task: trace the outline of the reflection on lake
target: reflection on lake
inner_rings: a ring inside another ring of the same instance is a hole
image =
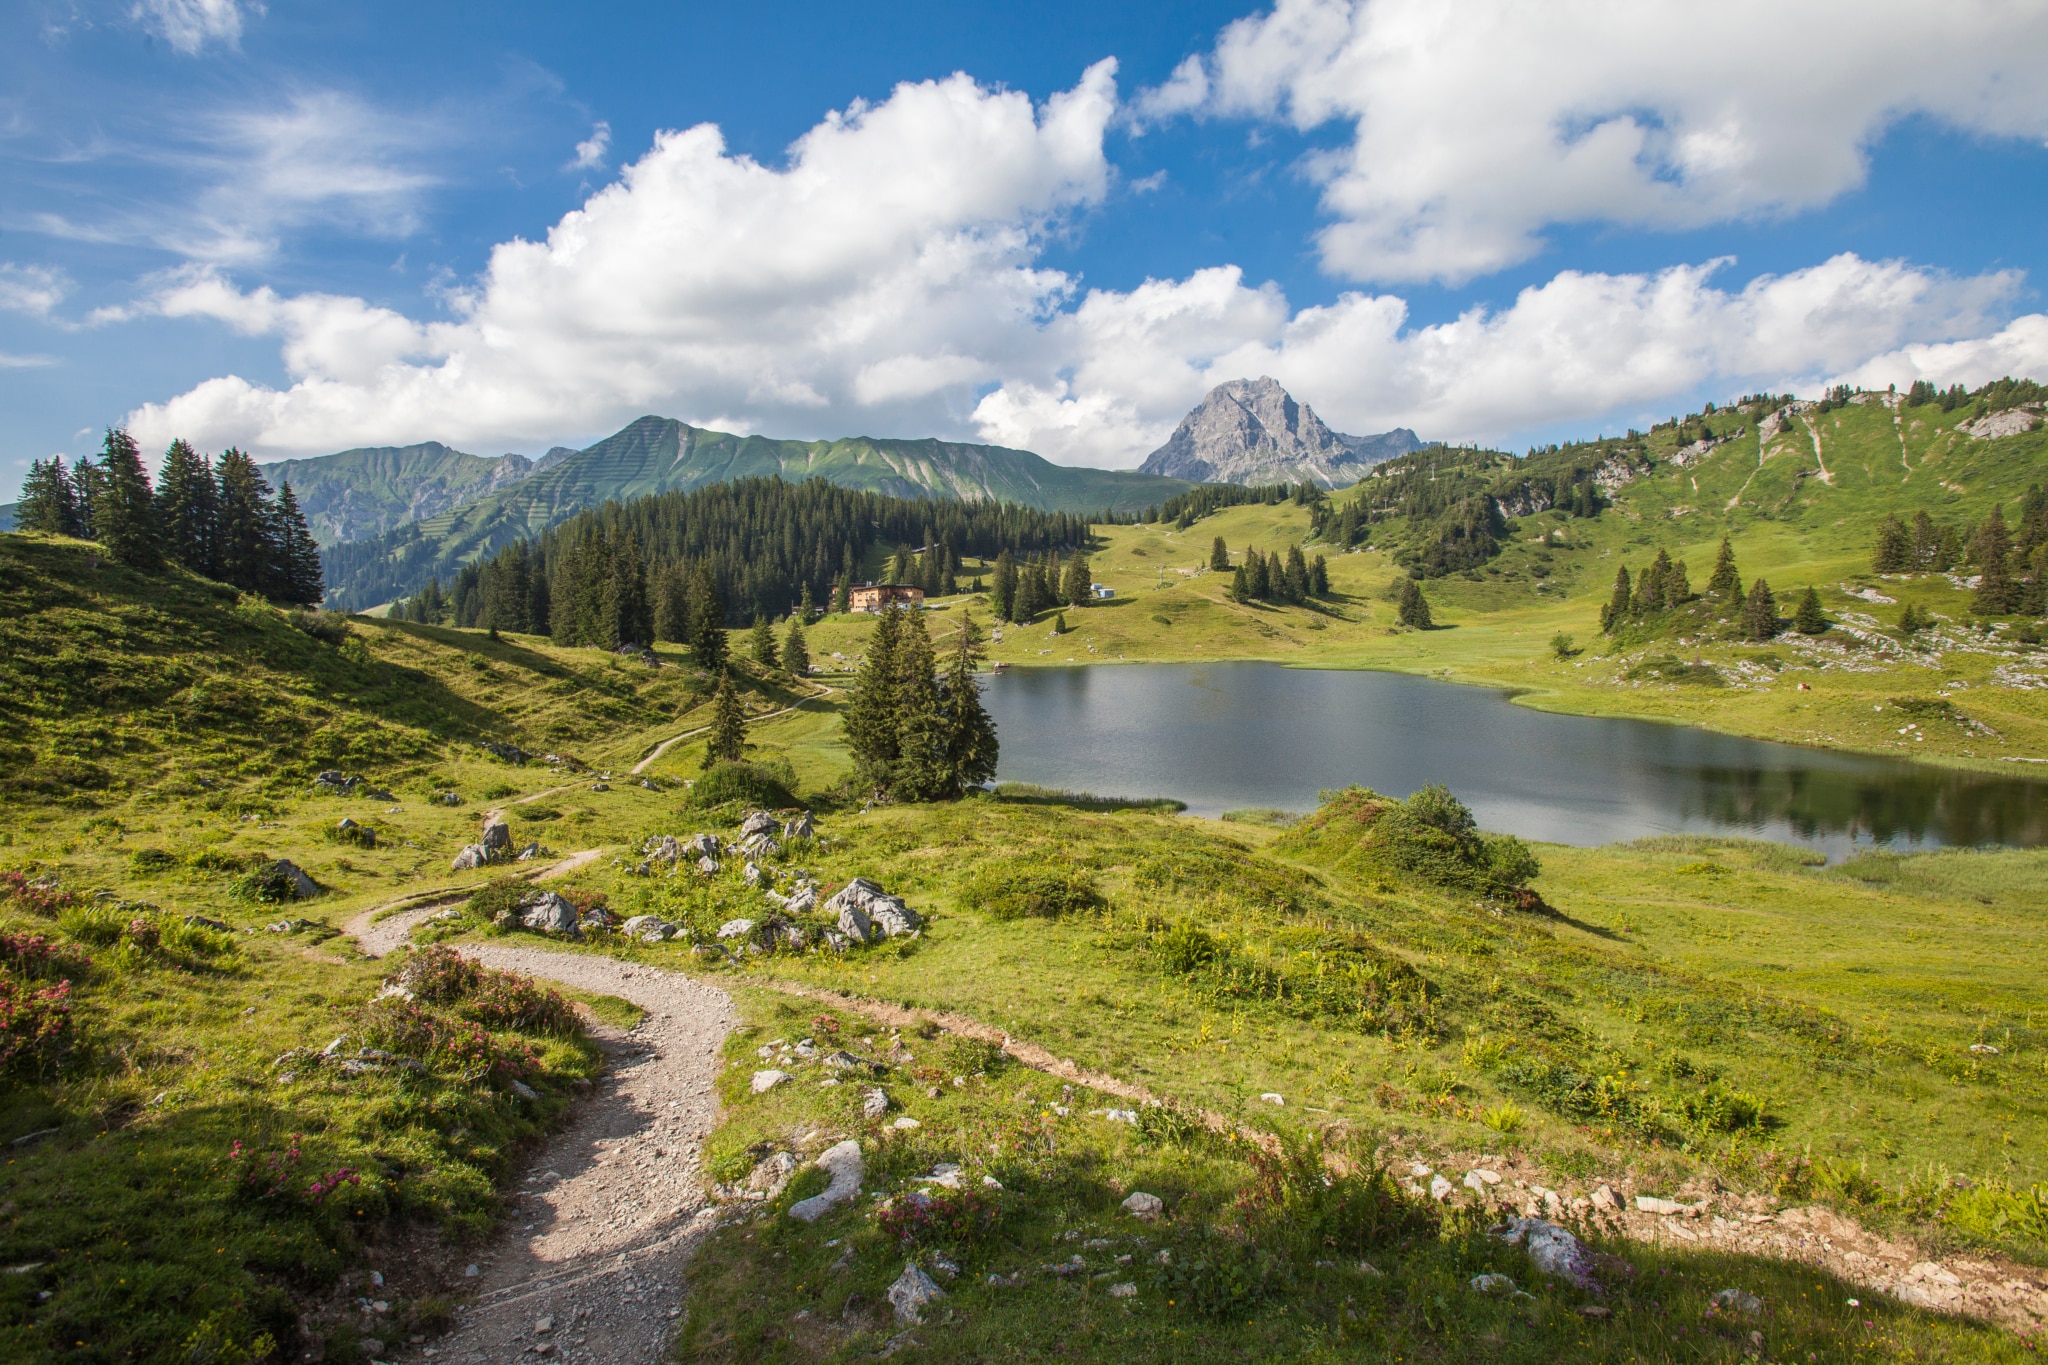
[[[1259,662],[1207,665],[1131,665],[1011,670],[986,679],[986,701],[1003,741],[999,779],[1112,795],[1176,797],[1202,816],[1250,806],[1310,810],[1319,790],[1355,784],[1402,796],[1431,781],[1443,782],[1471,807],[1483,828],[1579,846],[1673,832],[1728,833],[1807,844],[1841,857],[1857,846],[2040,845],[2048,842],[2048,783],[1739,738],[1654,722],[1553,715],[1511,705],[1502,693],[1385,672],[1291,669]]]

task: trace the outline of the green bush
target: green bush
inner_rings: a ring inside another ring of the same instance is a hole
[[[179,866],[181,861],[176,855],[162,849],[146,848],[138,850],[131,855],[130,863],[133,870],[140,875],[151,875],[171,870]]]
[[[237,879],[229,888],[229,894],[236,899],[264,904],[281,904],[291,902],[295,897],[294,881],[278,862],[265,862]]]
[[[962,904],[999,920],[1027,918],[1055,919],[1067,914],[1102,908],[1106,903],[1093,879],[1081,869],[1020,860],[1005,860],[982,865],[964,880],[959,891]]]
[[[533,890],[525,881],[516,877],[501,877],[487,884],[470,895],[466,903],[466,909],[486,924],[490,923],[501,913],[518,914],[523,900]]]
[[[796,780],[793,766],[786,757],[763,762],[722,762],[715,764],[691,786],[685,804],[701,809],[736,804],[757,808],[778,809],[794,805]]]

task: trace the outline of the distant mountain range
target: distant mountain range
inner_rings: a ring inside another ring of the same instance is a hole
[[[1170,439],[1143,462],[1139,472],[1197,482],[1224,482],[1244,485],[1313,482],[1325,488],[1347,487],[1363,478],[1374,465],[1425,447],[1414,431],[1402,428],[1371,436],[1352,436],[1330,430],[1307,405],[1297,403],[1276,380],[1264,376],[1254,380],[1233,380],[1217,386],[1185,417]]]
[[[1138,473],[1060,466],[1024,450],[941,441],[858,438],[823,441],[782,440],[713,431],[650,415],[580,452],[555,451],[515,481],[417,520],[403,521],[371,539],[331,544],[326,555],[331,599],[339,607],[359,609],[414,590],[432,576],[449,577],[471,558],[547,528],[590,506],[747,477],[824,478],[837,485],[904,497],[987,499],[1067,512],[1137,511],[1186,489],[1186,481]],[[474,457],[432,444],[290,462],[303,468],[336,460],[335,468],[380,467],[378,457],[437,451],[445,454],[413,456],[422,466],[474,475]],[[406,484],[394,476],[385,502],[393,507]],[[366,520],[371,514],[366,498],[357,500],[351,515]]]
[[[520,483],[547,464],[514,453],[492,458],[461,452],[436,441],[407,446],[360,448],[323,456],[266,464],[259,467],[273,489],[288,481],[320,545],[377,537],[409,522],[424,520]],[[577,453],[560,448],[549,457]]]

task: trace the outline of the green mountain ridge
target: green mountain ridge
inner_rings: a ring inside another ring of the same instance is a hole
[[[1136,511],[1190,487],[1183,481],[1134,473],[1056,465],[1028,451],[935,440],[855,437],[804,442],[711,431],[671,419],[647,415],[592,446],[498,491],[362,542],[330,545],[326,559],[330,597],[335,606],[360,609],[415,590],[434,576],[449,577],[466,562],[593,506],[747,477],[822,478],[841,486],[900,497],[998,501],[1065,512]]]
[[[515,453],[489,458],[459,451],[438,441],[399,447],[358,448],[323,456],[283,461],[258,466],[273,488],[289,482],[320,545],[375,538],[407,523],[426,519],[522,482],[538,469],[536,462]]]

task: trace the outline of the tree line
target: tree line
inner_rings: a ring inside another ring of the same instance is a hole
[[[1618,567],[1609,600],[1601,609],[1600,628],[1610,636],[1633,624],[1655,623],[1659,617],[1678,608],[1699,605],[1710,615],[1733,622],[1743,638],[1761,643],[1783,634],[1787,623],[1780,617],[1778,599],[1765,578],[1757,577],[1745,591],[1729,537],[1722,538],[1715,565],[1703,593],[1694,593],[1685,564],[1664,550],[1632,579],[1626,564]],[[1803,634],[1818,635],[1829,627],[1817,590],[1809,585],[1796,607],[1790,626]]]
[[[1981,521],[1968,528],[1936,523],[1924,509],[1915,513],[1910,524],[1893,514],[1879,526],[1872,552],[1872,569],[1879,573],[1945,572],[1960,566],[1976,567],[1978,582],[1971,608],[1980,615],[2011,615],[2048,616],[2048,494],[2039,483],[2030,486],[2021,499],[2016,526],[2008,526],[2001,508],[1995,505]]]
[[[594,508],[461,569],[449,585],[434,579],[397,609],[406,618],[551,636],[558,644],[606,647],[667,641],[692,645],[727,626],[795,614],[807,620],[823,601],[844,612],[850,590],[872,550],[894,546],[886,576],[940,593],[955,589],[960,560],[1026,553],[1049,555],[1088,543],[1089,519],[1006,504],[903,499],[839,487],[820,479],[794,484],[773,477],[740,480]]]
[[[288,481],[274,495],[252,459],[232,446],[213,462],[182,439],[172,441],[154,484],[142,461],[138,445],[125,430],[108,429],[99,457],[81,456],[68,470],[57,455],[31,464],[16,511],[17,529],[96,540],[112,558],[137,569],[156,569],[168,560],[202,575],[281,602],[315,607],[323,598],[322,558]]]

